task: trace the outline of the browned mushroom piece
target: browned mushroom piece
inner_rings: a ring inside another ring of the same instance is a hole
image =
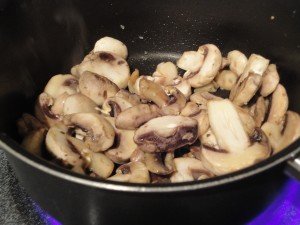
[[[224,90],[228,90],[230,91],[235,85],[237,81],[238,77],[239,76],[235,73],[229,70],[223,70],[216,76],[215,80],[219,87]]]
[[[119,90],[118,86],[111,81],[108,78],[88,71],[84,71],[81,75],[79,79],[79,89],[81,93],[85,95],[91,99],[98,105],[102,105],[103,103],[107,98],[115,96],[116,94]]]
[[[174,168],[173,167],[173,160],[174,156],[173,153],[168,153],[165,155],[164,155],[161,153],[145,153],[144,156],[144,161],[147,168],[150,172],[160,175],[167,175],[173,172]]]
[[[237,50],[233,50],[228,53],[227,58],[229,63],[229,67],[231,71],[239,76],[243,73],[245,68],[247,64],[248,59],[247,58],[243,53]]]
[[[253,117],[255,121],[256,127],[261,127],[262,124],[264,120],[265,120],[269,105],[269,101],[268,99],[264,99],[264,97],[260,96],[257,100],[255,105],[253,105]]]
[[[287,112],[289,102],[287,94],[285,88],[280,84],[279,83],[277,87],[275,90],[272,95],[270,108],[268,117],[267,121],[273,123],[280,125],[283,125],[283,122],[285,118],[286,110]]]
[[[124,130],[116,128],[115,123],[115,119],[111,117],[106,118],[114,128],[116,135],[116,137],[113,146],[108,150],[105,153],[112,161],[118,164],[122,164],[128,162],[132,154],[135,150],[137,146],[133,139],[135,132],[134,130]]]
[[[142,151],[151,153],[156,152],[171,152],[185,145],[194,143],[198,136],[198,125],[197,121],[193,119],[188,117],[178,116],[165,116],[152,119],[136,130],[134,137],[134,141],[139,147]]]
[[[42,146],[44,142],[47,131],[46,128],[40,128],[36,130],[33,130],[26,135],[23,139],[21,145],[23,147],[29,152],[35,155],[41,155],[42,147]]]
[[[261,56],[260,55],[252,54],[249,58],[249,59],[243,73],[236,84],[231,90],[230,95],[230,100],[232,100],[235,104],[240,105],[247,104],[250,100],[255,94],[260,87],[262,82],[262,76],[263,74],[266,70],[269,63],[269,60],[268,60]]]
[[[260,91],[260,94],[265,97],[271,94],[276,88],[279,83],[280,78],[275,64],[270,64],[265,72],[264,71],[262,83]]]
[[[24,113],[21,118],[17,120],[17,124],[18,132],[23,138],[31,132],[35,130],[39,130],[40,129],[45,128],[45,125],[42,123],[36,118],[30,114],[26,113]]]
[[[128,52],[126,45],[120,41],[114,38],[106,36],[100,39],[96,42],[94,47],[93,52],[100,52],[98,51],[107,52],[111,52],[125,59],[127,58]]]
[[[131,162],[120,166],[119,167],[116,171],[116,174],[108,178],[108,180],[121,182],[138,183],[149,183],[150,181],[150,176],[147,167],[141,162]]]
[[[136,148],[133,152],[130,157],[130,162],[143,162],[144,164],[145,153],[141,150],[138,148]]]
[[[137,80],[139,77],[139,70],[137,69],[135,69],[132,73],[128,81],[128,90],[132,93],[136,93],[135,86],[135,84]]]
[[[135,94],[133,94],[125,90],[121,90],[113,97],[109,97],[111,98],[106,99],[102,106],[101,112],[106,115],[108,115],[114,117],[118,116],[121,112],[127,109],[140,104],[140,98]]]
[[[69,131],[68,132],[77,138],[83,141],[87,148],[95,152],[104,151],[111,147],[113,145],[115,137],[115,132],[113,126],[106,120],[104,116],[98,114],[92,113],[76,113],[64,118],[64,122],[66,126],[68,126]]]
[[[144,104],[141,104],[134,106],[125,110],[116,116],[116,126],[119,130],[120,129],[134,130],[151,119],[161,116],[161,111],[156,105]]]
[[[213,176],[213,174],[205,168],[201,161],[195,158],[181,157],[174,159],[174,163],[176,172],[172,174],[171,178],[171,182],[183,182],[206,179]]]
[[[222,70],[229,65],[229,61],[226,57],[222,57],[222,61],[221,65],[220,70]]]
[[[285,125],[282,130],[282,126],[278,124],[270,122],[267,122],[263,124],[261,129],[265,132],[268,138],[273,149],[273,152],[276,153],[280,151],[285,148],[298,139],[299,139],[300,135],[300,118],[298,113],[290,111],[287,111],[286,116]]]
[[[166,86],[168,87],[164,87],[164,91],[165,91],[167,95],[169,100],[168,101],[162,108],[161,106],[161,111],[166,115],[179,115],[181,111],[185,106],[187,101],[184,95],[176,88],[171,86]]]
[[[71,72],[79,77],[86,71],[89,71],[98,74],[107,78],[114,83],[120,88],[126,88],[127,86],[130,75],[129,67],[126,61],[121,57],[115,54],[110,52],[101,51],[99,52],[94,52],[90,53],[88,57],[87,57],[78,65],[72,68]]]
[[[45,87],[44,92],[51,96],[51,97],[55,99],[61,95],[65,93],[68,94],[68,95],[77,93],[78,82],[77,78],[72,75],[66,74],[64,75],[60,74],[54,76],[50,79]]]
[[[195,63],[199,61],[198,60],[192,65],[197,65],[198,70],[194,71],[190,70],[190,69],[184,74],[184,78],[188,79],[188,80],[192,87],[196,88],[199,87],[203,86],[210,83],[214,78],[217,74],[221,66],[222,62],[222,58],[220,50],[214,45],[212,44],[208,44],[200,46],[197,52],[203,55],[203,63],[199,63],[197,64]],[[198,64],[201,66],[199,68]]]
[[[263,131],[257,128],[250,138],[244,129],[236,109],[232,103],[228,100],[222,100],[220,101],[210,101],[208,104],[209,121],[213,132],[216,138],[219,148],[207,148],[207,146],[202,144],[201,155],[201,160],[206,168],[216,175],[220,175],[235,171],[250,166],[259,161],[269,157],[271,153],[271,149],[267,138]]]

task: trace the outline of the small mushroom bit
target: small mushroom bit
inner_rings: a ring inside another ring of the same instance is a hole
[[[300,134],[300,114],[288,110],[289,101],[285,87],[280,82],[280,77],[275,64],[270,64],[269,60],[254,53],[248,58],[240,51],[234,50],[223,56],[217,46],[210,44],[201,45],[197,51],[185,51],[177,62],[163,62],[159,64],[152,75],[141,75],[136,68],[131,74],[126,60],[128,53],[127,47],[120,41],[110,37],[104,37],[97,41],[93,50],[77,65],[72,68],[70,74],[61,74],[53,76],[46,85],[44,91],[39,95],[35,105],[35,117],[25,113],[17,122],[20,134],[23,138],[22,146],[33,154],[47,158],[77,173],[113,181],[139,183],[165,183],[201,180],[236,171],[252,165],[277,153],[299,138]],[[178,68],[185,72],[181,75]]]

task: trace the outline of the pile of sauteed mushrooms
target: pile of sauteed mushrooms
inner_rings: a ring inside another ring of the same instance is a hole
[[[22,145],[28,151],[41,157],[46,154],[48,159],[78,173],[106,180],[139,183],[161,183],[190,181],[206,179],[236,171],[248,167],[277,153],[300,137],[300,121],[299,114],[288,110],[289,101],[285,87],[280,82],[280,78],[275,64],[270,64],[269,60],[255,53],[248,57],[238,50],[233,50],[223,57],[217,46],[210,44],[201,45],[197,51],[185,51],[175,64],[171,62],[163,62],[158,65],[152,75],[141,75],[136,68],[132,73],[126,60],[128,53],[127,47],[120,41],[110,37],[104,37],[97,41],[93,50],[77,65],[71,68],[70,74],[59,74],[52,77],[38,97],[35,107],[35,116],[26,113],[17,121],[20,134],[23,138]],[[179,75],[178,68],[185,73]]]

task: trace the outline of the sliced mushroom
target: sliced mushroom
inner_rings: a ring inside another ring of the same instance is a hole
[[[98,114],[92,113],[76,113],[78,114],[73,114],[65,118],[64,122],[69,128],[69,132],[79,138],[83,141],[87,148],[95,152],[104,151],[111,147],[114,143],[115,135],[114,129],[110,122],[106,120],[104,116]]]
[[[134,130],[151,119],[158,117],[162,114],[161,113],[160,109],[155,105],[145,104],[140,104],[135,106],[134,106],[125,110],[118,115],[117,114],[116,121],[116,127],[120,129],[123,129]]]
[[[219,97],[212,94],[208,92],[197,92],[193,94],[192,94],[190,98],[190,101],[196,103],[200,108],[201,109],[207,109],[207,105],[208,101],[213,100],[219,100],[223,99]]]
[[[236,171],[250,166],[269,157],[271,153],[271,149],[268,143],[268,141],[265,135],[262,131],[258,131],[260,133],[256,134],[257,141],[252,144],[245,149],[235,152],[223,152],[213,150],[202,146],[201,153],[201,160],[204,166],[215,175],[221,175]]]
[[[230,100],[232,100],[232,102],[239,106],[246,105],[252,98],[260,87],[260,86],[262,82],[262,76],[258,74],[252,73],[248,75],[242,83],[237,87],[238,83],[231,91],[230,96]],[[235,94],[233,97],[232,93],[235,88]]]
[[[94,173],[97,177],[104,178],[108,178],[111,174],[114,168],[114,164],[108,157],[103,154],[98,152],[94,152],[87,148],[83,141],[79,140],[76,138],[67,135],[67,140],[72,147],[73,148],[81,155],[84,160],[84,167],[89,169],[90,172]]]
[[[127,58],[128,52],[126,45],[120,41],[114,38],[106,36],[100,39],[96,42],[94,47],[93,52],[97,52],[101,51],[106,52],[111,52],[125,59]]]
[[[250,141],[248,136],[243,127],[243,125],[235,107],[232,102],[227,99],[223,100],[213,100],[209,101],[207,105],[208,109],[208,115],[211,128],[217,139],[218,144],[220,148],[225,149],[230,152],[239,152],[244,150],[250,145]]]
[[[280,125],[282,125],[284,120],[286,111],[287,111],[289,102],[287,94],[285,88],[280,84],[279,83],[277,87],[275,90],[272,95],[271,105],[270,108],[269,115],[267,121],[273,123]]]
[[[237,106],[235,107],[238,113],[240,119],[242,123],[243,127],[248,136],[252,135],[256,127],[257,127],[254,119],[253,118],[246,109]],[[259,125],[258,127],[260,127]]]
[[[217,141],[216,137],[213,132],[211,128],[210,128],[200,137],[201,145],[207,148],[215,151],[225,152],[228,150],[220,149],[220,148]]]
[[[72,148],[67,141],[65,131],[55,126],[54,126],[49,129],[45,141],[47,149],[53,156],[59,160],[65,165],[77,166],[81,166],[83,163],[83,161],[80,155],[76,152],[74,152]]]
[[[201,110],[198,105],[194,102],[187,102],[186,106],[183,108],[180,114],[180,115],[185,116],[192,117],[200,113]]]
[[[282,131],[282,126],[271,122],[267,122],[263,124],[261,129],[265,132],[268,138],[273,149],[274,153],[276,153],[280,151],[288,146],[295,141],[300,137],[300,118],[298,113],[290,111],[287,111],[286,116],[285,126]]]
[[[165,86],[169,85],[173,85],[174,81],[178,76],[178,72],[176,66],[171,62],[163,62],[159,64],[158,65],[155,72],[153,74],[154,82],[156,82],[160,84]]]
[[[26,135],[23,139],[21,145],[23,147],[29,152],[35,155],[41,156],[42,146],[44,142],[46,133],[47,133],[46,128],[38,128],[40,129],[33,130]]]
[[[252,54],[247,62],[247,64],[244,70],[237,83],[232,89],[230,95],[230,100],[234,99],[237,94],[241,95],[241,92],[246,92],[247,94],[246,93],[247,97],[249,92],[247,89],[253,90],[247,87],[248,85],[250,86],[254,86],[249,84],[253,83],[254,82],[250,82],[247,86],[246,83],[248,79],[248,84],[249,82],[249,75],[256,76],[252,74],[254,74],[262,76],[263,74],[266,70],[268,66],[269,62],[270,61],[261,56],[260,55]],[[254,79],[257,80],[255,83],[256,84],[261,82],[258,82],[259,78]],[[247,91],[243,91],[244,88],[245,90],[245,86]],[[251,91],[251,96],[252,94],[253,91]]]
[[[163,157],[162,153],[145,153],[144,158],[145,156],[145,164],[148,170],[153,173],[161,175],[165,175],[169,174],[173,172],[173,167],[172,162],[170,163],[173,159],[172,155],[174,154],[172,153],[168,153],[164,156]]]
[[[230,64],[228,59],[226,57],[222,57],[222,62],[220,70],[221,69],[222,70]]]
[[[132,154],[131,154],[130,158],[130,162],[143,162],[144,164],[145,153],[141,150],[138,148],[137,149],[136,148]]]
[[[162,112],[166,115],[179,115],[182,109],[185,107],[186,103],[186,99],[184,95],[176,88],[175,87],[167,86],[168,87],[164,87],[164,90],[168,96],[169,101],[167,103],[164,107],[161,108]]]
[[[184,182],[198,180],[206,179],[213,176],[203,165],[201,161],[197,159],[193,158],[179,157],[181,158],[175,158],[174,161],[176,171],[171,177],[171,182]]]
[[[215,80],[221,89],[225,90],[229,90],[230,91],[235,85],[237,81],[238,77],[239,76],[235,73],[229,70],[224,70],[216,76]]]
[[[119,166],[120,167],[116,170],[116,174],[108,178],[108,180],[115,181],[123,182],[136,183],[148,183],[150,182],[150,178],[148,170],[145,165],[141,162],[130,162],[130,163]]]
[[[89,71],[98,74],[107,78],[114,83],[120,88],[126,88],[129,80],[130,74],[129,66],[125,60],[119,56],[113,53],[101,51],[99,52],[90,53],[89,57],[84,60],[78,65],[72,69],[72,74],[76,74],[80,77],[85,71]]]
[[[136,130],[134,137],[134,141],[142,151],[151,153],[154,152],[171,152],[185,145],[194,143],[198,136],[198,125],[197,121],[193,119],[188,117],[178,116],[164,116],[162,117],[154,118]]]
[[[227,58],[229,62],[230,66],[229,65],[230,70],[239,76],[243,73],[244,69],[246,68],[247,62],[248,61],[246,56],[241,52],[237,50],[233,50],[228,53]]]
[[[182,69],[191,72],[195,72],[199,71],[204,62],[205,56],[201,51],[187,51],[183,53],[183,54],[179,59],[177,62],[177,66]]]
[[[107,115],[114,117],[118,116],[120,113],[127,109],[140,104],[140,99],[137,95],[129,93],[129,92],[125,90],[121,90],[113,97],[109,98],[103,103],[101,112]]]
[[[128,90],[132,93],[137,93],[135,89],[135,84],[137,80],[139,77],[139,70],[137,69],[135,69],[132,73],[129,79],[128,84]]]
[[[98,105],[102,105],[103,103],[107,98],[115,96],[116,94],[119,90],[118,86],[111,81],[107,78],[103,76],[87,71],[84,71],[86,72],[83,72],[79,79],[79,89],[81,93],[85,95],[91,99]]]
[[[189,72],[189,71],[183,76],[187,79],[188,79],[191,86],[195,88],[203,86],[211,82],[217,74],[221,66],[222,62],[222,58],[220,50],[214,45],[210,44],[206,44],[199,47],[198,52],[202,54],[204,57],[204,61],[199,71],[193,72]]]
[[[262,124],[265,119],[268,108],[268,100],[265,100],[261,95],[257,100],[255,105],[253,106],[255,107],[254,110],[253,115],[254,113],[254,118],[256,126],[257,127],[261,127]]]
[[[279,83],[280,78],[275,64],[270,64],[265,72],[264,71],[263,77],[262,84],[260,92],[261,95],[265,97],[271,94],[276,88]]]
[[[62,118],[61,116],[52,112],[52,110],[51,110],[54,103],[54,102],[53,98],[46,93],[41,93],[39,96],[35,105],[35,115],[38,119],[49,127],[53,126],[61,122]]]
[[[135,150],[137,146],[133,139],[135,132],[136,131],[130,130],[125,130],[117,129],[115,125],[115,119],[110,117],[107,118],[107,119],[115,129],[116,136],[114,144],[110,149],[105,152],[106,156],[107,156],[114,162],[120,164],[128,162],[132,154]]]
[[[177,89],[188,99],[192,93],[192,89],[191,86],[187,80],[182,78],[179,75],[174,82],[174,85],[173,86]]]
[[[79,93],[78,94],[74,94],[67,97],[66,98],[64,102],[63,109],[63,115],[66,115],[78,113],[97,113],[97,106],[95,102],[94,102],[89,98]],[[54,103],[54,105],[52,108],[56,105]]]
[[[48,82],[44,90],[44,92],[51,96],[51,97],[55,99],[64,93],[70,94],[74,94],[77,93],[78,82],[77,78],[72,75],[67,74],[65,75],[60,74],[52,77]]]
[[[24,113],[21,118],[17,120],[17,124],[18,132],[22,137],[24,137],[30,133],[30,132],[44,128],[45,128],[45,125],[43,124],[36,118],[30,114],[26,113]]]
[[[208,84],[201,87],[197,88],[194,89],[194,93],[199,92],[199,93],[206,92],[216,92],[218,90],[219,86],[219,84],[213,81],[212,82]]]

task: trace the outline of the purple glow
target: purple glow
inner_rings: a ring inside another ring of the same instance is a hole
[[[300,225],[300,183],[294,180],[288,180],[281,192],[273,202],[259,215],[249,223],[247,225]],[[60,225],[62,224],[45,212],[36,204],[36,210],[43,220],[48,222],[45,224],[54,225]]]
[[[259,215],[252,221],[248,225],[300,225],[300,183],[294,180],[289,180],[285,185],[281,192],[273,202]]]

